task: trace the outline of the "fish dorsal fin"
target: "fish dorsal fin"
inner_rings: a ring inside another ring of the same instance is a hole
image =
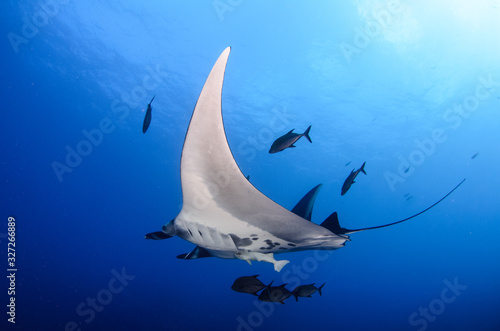
[[[293,133],[294,129],[290,130],[287,134],[289,134]]]

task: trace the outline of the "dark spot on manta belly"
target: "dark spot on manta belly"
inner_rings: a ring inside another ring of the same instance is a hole
[[[290,246],[294,247],[297,245],[290,243],[287,244]]]
[[[263,240],[264,245],[268,246],[263,249],[270,250],[275,248],[275,247],[280,245],[280,243],[273,243],[273,241],[269,239],[264,239],[266,240]]]
[[[238,247],[243,247],[248,246],[252,244],[252,240],[249,239],[251,238],[239,238],[237,235],[233,234],[229,234],[233,241],[237,248]]]
[[[258,240],[258,237],[253,237],[255,238],[250,238],[255,241]]]

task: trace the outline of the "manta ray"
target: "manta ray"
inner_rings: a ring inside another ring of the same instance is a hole
[[[461,183],[435,204],[423,211],[404,220],[376,227],[353,230],[347,230],[339,226],[336,212],[320,225],[310,222],[311,205],[306,201],[316,198],[317,188],[305,197],[306,202],[299,202],[295,212],[289,211],[266,196],[249,182],[238,167],[227,142],[222,115],[222,88],[227,61],[230,51],[229,46],[221,54],[212,69],[202,89],[191,118],[185,139],[181,157],[181,180],[183,204],[180,212],[175,219],[162,226],[162,230],[145,235],[149,239],[164,239],[177,236],[198,246],[193,251],[178,257],[190,259],[210,256],[227,259],[241,259],[251,264],[251,261],[265,261],[273,264],[275,270],[279,272],[289,261],[275,259],[273,254],[318,249],[335,250],[344,246],[350,239],[347,234],[391,225],[405,221],[418,215],[433,207],[457,188]]]

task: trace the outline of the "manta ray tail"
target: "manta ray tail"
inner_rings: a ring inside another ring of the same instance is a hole
[[[346,229],[341,227],[338,220],[338,216],[336,212],[332,213],[321,225],[337,235],[348,234],[368,230],[381,228],[386,227],[407,221],[429,210],[438,204],[446,198],[458,188],[466,179],[464,179],[449,192],[439,200],[427,208],[409,217],[402,220],[387,224],[378,226],[364,228],[358,229]]]

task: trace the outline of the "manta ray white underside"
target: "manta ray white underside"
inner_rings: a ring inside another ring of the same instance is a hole
[[[226,139],[221,109],[221,96],[225,70],[230,48],[226,48],[221,54],[210,73],[202,90],[192,116],[183,146],[181,162],[181,177],[183,200],[182,210],[174,220],[163,227],[163,231],[169,235],[176,235],[207,250],[211,255],[222,258],[237,258],[248,261],[254,260],[272,262],[278,272],[288,261],[276,261],[272,254],[313,249],[336,249],[342,247],[349,237],[343,235],[338,235],[289,211],[265,196],[248,181],[237,166]]]

